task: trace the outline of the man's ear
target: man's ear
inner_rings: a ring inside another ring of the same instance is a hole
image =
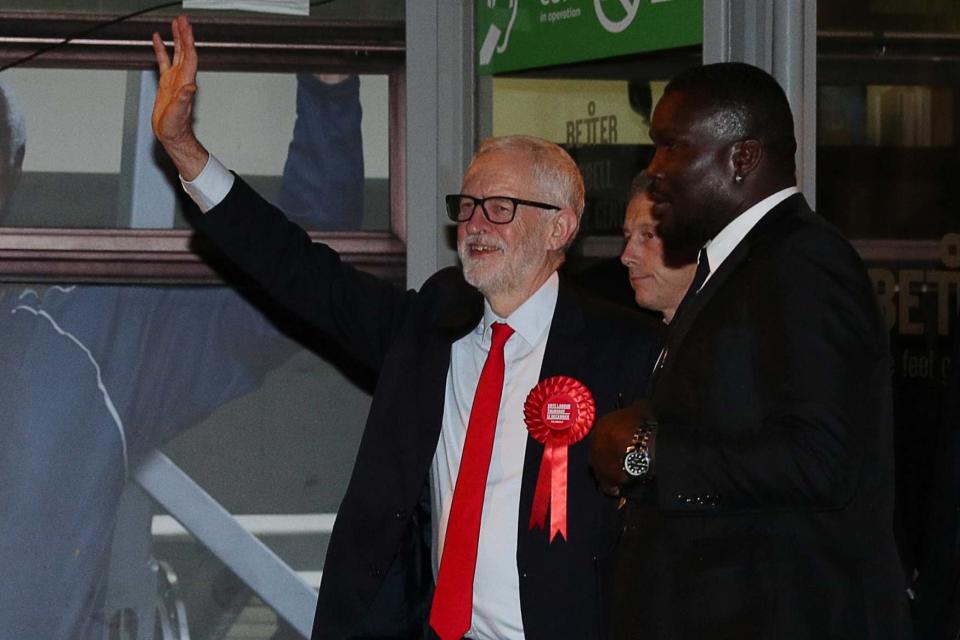
[[[734,171],[734,177],[742,179],[751,173],[758,167],[763,156],[763,147],[760,141],[755,139],[746,139],[733,143],[731,159]]]
[[[565,250],[573,241],[577,234],[579,227],[579,220],[575,212],[569,208],[563,208],[551,214],[547,213],[551,218],[549,227],[549,235],[547,241],[547,247],[551,250],[556,251]]]

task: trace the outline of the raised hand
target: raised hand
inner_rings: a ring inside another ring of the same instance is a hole
[[[179,16],[171,22],[174,51],[172,63],[159,33],[153,33],[153,46],[160,72],[160,79],[152,116],[152,125],[154,133],[174,162],[181,176],[190,181],[199,174],[206,163],[208,154],[193,134],[192,121],[193,100],[197,89],[196,78],[198,60],[192,28],[186,16]]]

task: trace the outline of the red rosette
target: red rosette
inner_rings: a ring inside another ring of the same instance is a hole
[[[593,395],[584,384],[570,376],[555,376],[542,381],[530,391],[524,405],[524,419],[530,435],[545,446],[537,481],[529,525],[530,530],[536,526],[545,528],[548,509],[550,513],[550,527],[549,538],[551,542],[557,534],[567,540],[566,512],[567,506],[568,447],[584,438],[592,427],[596,413]]]

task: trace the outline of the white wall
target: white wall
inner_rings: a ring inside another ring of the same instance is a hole
[[[4,72],[0,78],[19,101],[25,117],[27,132],[27,152],[24,164],[24,171],[92,173],[119,173],[124,102],[126,87],[126,72],[109,70],[12,69]]]

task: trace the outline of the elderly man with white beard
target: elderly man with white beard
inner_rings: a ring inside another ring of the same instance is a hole
[[[199,209],[191,216],[194,226],[275,300],[345,346],[356,357],[380,372],[353,474],[329,544],[314,627],[313,638],[376,637],[503,638],[602,637],[601,574],[615,537],[616,503],[598,494],[586,460],[592,418],[641,393],[659,347],[656,329],[634,314],[593,300],[556,275],[577,232],[584,205],[583,179],[568,153],[546,140],[524,136],[490,139],[479,146],[458,193],[446,197],[447,214],[457,225],[457,242],[463,268],[443,269],[414,291],[404,291],[344,264],[332,249],[311,239],[209,154],[193,134],[190,118],[198,58],[189,24],[183,16],[173,22],[174,56],[171,61],[158,35],[154,43],[161,74],[153,127]]]

